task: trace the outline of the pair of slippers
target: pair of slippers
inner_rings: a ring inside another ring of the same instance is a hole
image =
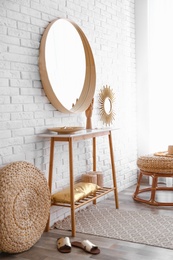
[[[57,248],[59,252],[64,253],[70,253],[71,251],[71,246],[78,247],[76,248],[81,248],[83,250],[88,253],[93,254],[95,255],[100,253],[100,249],[95,245],[88,240],[85,240],[81,242],[76,241],[72,242],[71,243],[69,237],[62,237],[58,239],[57,240]]]

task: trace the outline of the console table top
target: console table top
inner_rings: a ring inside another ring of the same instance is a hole
[[[40,137],[50,138],[53,137],[77,137],[90,135],[101,134],[101,135],[105,133],[105,134],[111,131],[116,130],[118,129],[116,128],[96,128],[94,129],[86,129],[78,131],[74,133],[69,134],[67,133],[63,134],[59,133],[51,133],[39,134]]]

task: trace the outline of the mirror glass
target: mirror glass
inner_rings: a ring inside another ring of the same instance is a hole
[[[39,65],[41,80],[46,94],[52,104],[60,111],[66,113],[72,112],[73,113],[85,111],[91,103],[95,90],[95,83],[96,79],[95,66],[93,55],[90,46],[86,37],[80,28],[74,23],[66,19],[60,19],[55,20],[49,24],[44,33],[41,41],[40,48]]]
[[[86,71],[86,65],[84,48],[81,40],[80,36],[74,26],[73,26],[67,21],[63,19],[60,19],[50,27],[48,38],[47,36],[45,54],[47,71],[51,86],[55,94],[58,98],[61,103],[68,109],[72,109],[72,104],[74,104],[79,97],[81,92],[81,88],[84,84],[85,75]],[[70,94],[68,93],[70,89]]]
[[[112,109],[112,103],[110,98],[108,97],[106,97],[104,103],[104,109],[107,114],[110,114]]]

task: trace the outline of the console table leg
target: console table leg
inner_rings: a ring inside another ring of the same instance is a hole
[[[96,167],[97,169],[96,164],[96,137],[93,137],[93,171],[96,171]],[[94,199],[93,204],[96,205],[96,200],[95,201]]]
[[[93,171],[96,171],[96,137],[94,137],[93,140]]]
[[[114,159],[113,149],[112,140],[112,136],[111,131],[108,136],[109,140],[110,154],[111,159],[112,171],[113,184],[114,190],[114,194],[116,207],[118,210],[119,206],[118,195],[117,189],[116,174]]]
[[[73,168],[73,142],[71,138],[69,141],[69,164],[70,180],[70,188],[71,204],[71,220],[72,236],[74,237],[76,234],[75,216],[75,212],[74,197],[74,185]]]
[[[49,171],[48,178],[48,182],[50,193],[51,195],[52,189],[52,181],[53,169],[54,153],[54,138],[51,138],[50,147],[50,156]],[[50,212],[49,215],[45,230],[47,232],[49,231],[50,223]]]

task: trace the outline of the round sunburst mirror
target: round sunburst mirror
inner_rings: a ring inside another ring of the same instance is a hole
[[[115,95],[112,89],[111,90],[109,86],[104,86],[101,90],[99,94],[99,101],[100,107],[99,105],[101,119],[106,125],[110,125],[115,118],[114,104],[115,100]]]

